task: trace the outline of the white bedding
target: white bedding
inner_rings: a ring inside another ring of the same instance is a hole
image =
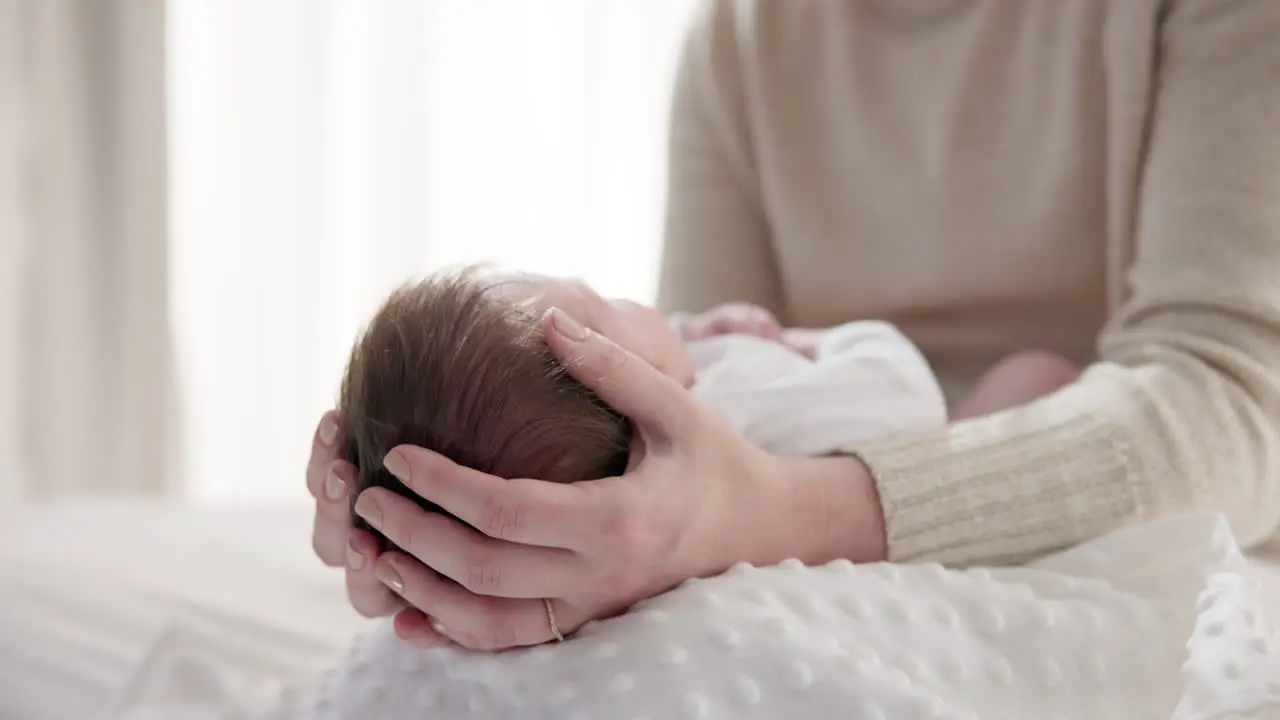
[[[366,644],[386,641],[379,628],[355,616],[344,604],[340,576],[323,568],[310,556],[307,509],[199,511],[162,506],[92,504],[5,512],[0,520],[0,718],[201,717],[236,718],[261,717],[283,687],[305,688],[319,668],[337,663],[356,634],[367,629]],[[1261,581],[1260,595],[1238,594],[1229,574],[1212,581],[1226,584],[1215,612],[1245,616],[1232,598],[1257,602],[1255,622],[1280,623],[1280,563],[1256,558],[1246,571]],[[1220,619],[1199,622],[1199,656],[1213,660],[1197,670],[1209,678],[1245,677],[1252,667],[1217,655],[1203,643],[1231,635],[1204,632]],[[581,642],[596,638],[596,653],[611,634],[647,617],[641,614],[595,626]],[[476,687],[495,666],[454,660],[451,671]],[[496,706],[468,717],[537,717]],[[1184,694],[1213,698],[1212,687],[1190,683]],[[1189,638],[1170,635],[1159,641],[1169,647],[1183,647]],[[1137,580],[1126,591],[1137,597],[1152,590]],[[1113,570],[1142,559],[1120,555],[1111,566]],[[230,697],[259,706],[227,709]],[[695,670],[675,678],[680,683],[700,680]],[[1146,563],[1148,578],[1159,576],[1163,568]],[[757,576],[795,571],[782,568],[751,573]],[[400,668],[414,666],[421,659],[399,659]],[[1116,707],[1117,717],[1139,717]],[[776,716],[736,713],[735,718]],[[651,631],[649,645],[664,639]],[[755,689],[768,693],[768,678]],[[748,687],[735,692],[751,698]],[[528,680],[549,680],[531,673]],[[742,576],[724,581],[742,584]]]
[[[324,568],[310,552],[309,508],[234,510],[201,510],[160,504],[96,502],[36,508],[11,508],[0,511],[0,718],[27,720],[118,717],[117,704],[142,691],[129,687],[150,653],[185,639],[183,647],[208,647],[239,653],[235,662],[250,669],[268,665],[284,676],[307,675],[338,658],[350,639],[368,624],[345,605],[341,575]],[[184,711],[161,717],[173,720],[198,716]]]
[[[844,560],[816,569],[792,562],[769,568],[736,567],[724,576],[688,583],[613,620],[590,626],[563,645],[491,655],[444,648],[423,653],[398,642],[386,623],[362,641],[324,688],[310,717],[320,720],[372,717],[401,720],[424,717],[509,719],[608,718],[621,717],[760,720],[798,716],[815,720],[930,718],[960,720],[1010,718],[1195,720],[1280,717],[1280,639],[1223,518],[1199,516],[1174,519],[1113,535],[1027,568],[956,571],[925,565],[855,565]]]

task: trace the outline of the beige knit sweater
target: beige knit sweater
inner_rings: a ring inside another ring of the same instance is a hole
[[[823,326],[858,318],[884,318],[896,323],[924,349],[953,399],[999,356],[1021,349],[1048,348],[1091,365],[1079,383],[1029,406],[930,432],[850,448],[865,460],[879,484],[892,560],[1003,563],[1027,559],[1141,520],[1192,510],[1224,511],[1244,543],[1262,543],[1280,526],[1280,0],[725,0],[708,4],[694,26],[680,65],[671,132],[671,182],[661,305],[695,311],[723,301],[744,300],[767,306],[795,325]]]

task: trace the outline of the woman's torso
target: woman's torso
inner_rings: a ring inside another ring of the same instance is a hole
[[[923,348],[952,395],[1001,355],[1028,347],[1054,350],[1082,363],[1093,358],[1096,335],[1123,292],[1123,274],[1129,265],[1144,139],[1149,121],[1161,3],[1157,0],[864,0],[857,2],[759,2],[738,17],[750,137],[788,312],[796,325],[825,326],[859,318],[884,318],[897,324]]]

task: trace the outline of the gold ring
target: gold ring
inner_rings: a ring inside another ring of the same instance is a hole
[[[555,616],[552,600],[544,598],[543,601],[547,616],[548,624],[553,636],[557,642],[562,643],[566,640],[558,628]]]

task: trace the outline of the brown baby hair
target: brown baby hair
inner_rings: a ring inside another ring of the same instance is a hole
[[[429,511],[445,511],[409,490],[383,467],[384,456],[397,445],[412,444],[435,451],[462,465],[503,478],[529,478],[566,483],[618,475],[626,468],[631,432],[630,422],[573,377],[548,348],[531,310],[497,290],[496,281],[484,278],[477,267],[457,272],[443,273],[398,288],[382,305],[354,345],[340,390],[339,407],[347,440],[346,457],[359,471],[355,497],[367,487],[383,487],[410,499]],[[354,526],[373,531],[353,513]]]

